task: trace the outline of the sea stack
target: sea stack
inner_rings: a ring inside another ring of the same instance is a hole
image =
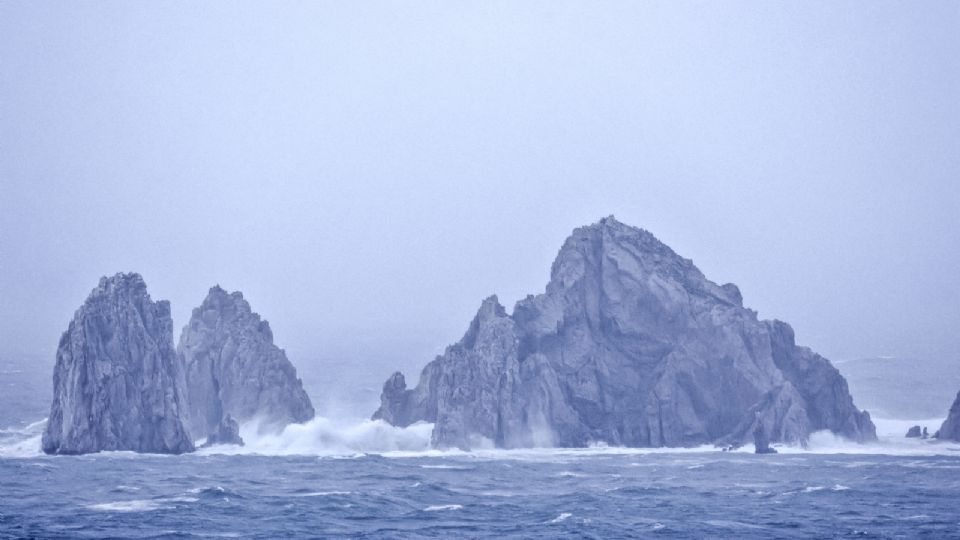
[[[49,454],[80,454],[111,450],[176,454],[195,450],[182,416],[187,411],[184,375],[173,348],[171,308],[167,301],[152,302],[142,277],[135,273],[121,274],[108,278],[104,277],[75,314],[59,343],[54,374],[54,395],[48,422],[42,440],[43,451]]]
[[[186,372],[188,401],[190,405],[190,432],[197,439],[216,435],[218,439],[235,430],[232,424],[254,420],[259,422],[260,431],[279,431],[288,424],[304,422],[314,418],[314,409],[293,366],[283,350],[274,345],[270,325],[253,311],[240,292],[229,293],[218,286],[213,286],[201,305],[193,310],[190,321],[181,333],[178,352]]]
[[[941,440],[960,441],[960,391],[957,396],[949,411],[948,416],[935,436],[937,438]]]
[[[758,320],[756,312],[744,307],[739,289],[734,284],[718,285],[706,279],[697,268],[646,231],[625,225],[610,217],[574,231],[557,255],[545,293],[520,300],[509,315],[494,295],[484,301],[463,338],[424,368],[417,386],[409,390],[401,373],[392,375],[384,386],[380,408],[373,416],[402,427],[418,421],[434,422],[433,445],[465,448],[490,444],[502,447],[558,446],[580,447],[596,443],[637,447],[686,447],[704,444],[739,445],[750,442],[759,428],[770,443],[805,444],[812,432],[825,429],[857,442],[876,439],[875,428],[868,414],[856,409],[843,376],[826,359],[795,343],[793,330],[784,322]]]

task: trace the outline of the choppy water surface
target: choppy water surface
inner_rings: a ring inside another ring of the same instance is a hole
[[[788,449],[780,455],[758,456],[748,452],[725,453],[710,449],[663,451],[616,449],[493,451],[442,453],[428,449],[430,425],[399,429],[377,422],[336,422],[322,417],[302,426],[291,426],[280,436],[257,436],[251,426],[243,426],[247,447],[210,449],[186,456],[151,456],[128,453],[49,457],[39,454],[42,400],[28,399],[30,378],[7,373],[1,381],[20,394],[0,393],[0,408],[11,423],[0,431],[0,538],[216,538],[351,537],[355,538],[552,537],[615,538],[960,538],[960,446],[902,439],[908,421],[881,425],[882,442],[868,446],[851,445],[825,435],[814,437],[811,451]]]
[[[511,454],[393,457],[370,455],[339,457],[220,455],[168,457],[121,454],[74,457],[0,459],[3,496],[0,500],[0,532],[1,536],[72,538],[127,537],[175,538],[200,537],[273,538],[287,536],[415,537],[498,536],[550,537],[565,535],[600,538],[621,537],[771,537],[943,538],[960,536],[960,456],[795,455],[757,456],[750,454],[698,453],[607,453],[544,451]]]

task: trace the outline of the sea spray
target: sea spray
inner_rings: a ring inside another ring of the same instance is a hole
[[[720,448],[710,445],[687,448],[630,448],[598,444],[583,448],[474,449],[470,452],[434,449],[429,445],[433,424],[419,423],[402,429],[379,421],[318,417],[306,423],[289,425],[282,432],[274,434],[258,434],[258,424],[254,421],[241,426],[241,433],[248,444],[244,446],[222,445],[198,450],[195,455],[242,454],[273,456],[304,455],[330,457],[357,456],[365,454],[378,454],[396,458],[411,457],[436,457],[465,455],[480,459],[505,459],[537,461],[563,460],[591,455],[691,454],[720,452]],[[826,431],[812,433],[807,449],[778,445],[778,451],[787,454],[846,454],[908,456],[960,455],[960,444],[933,440],[906,439],[895,428],[913,421],[888,421],[877,419],[881,434],[880,441],[870,444],[856,444]],[[25,426],[0,429],[0,458],[32,458],[41,456],[40,438],[46,423],[44,419]],[[752,446],[748,445],[738,449],[738,453],[752,453]],[[118,455],[111,451],[97,455]]]
[[[405,428],[394,427],[382,421],[365,420],[352,422],[338,421],[323,417],[317,417],[303,424],[292,424],[285,427],[282,432],[274,434],[262,434],[256,421],[249,422],[241,426],[241,435],[245,442],[243,447],[229,445],[217,446],[202,450],[202,454],[213,454],[308,455],[327,456],[362,453],[411,452],[424,452],[430,449],[430,436],[434,425],[427,423],[418,423]]]

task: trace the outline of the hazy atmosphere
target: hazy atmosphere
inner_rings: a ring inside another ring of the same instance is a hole
[[[0,538],[597,538],[958,538],[960,474],[960,2],[824,1],[679,2],[455,1],[116,2],[0,0]]]
[[[213,284],[245,293],[302,373],[316,370],[328,359],[364,363],[383,372],[417,369],[462,335],[483,298],[495,292],[506,306],[543,289],[556,251],[572,229],[612,214],[625,223],[648,229],[719,283],[734,281],[761,317],[789,320],[802,343],[835,360],[887,355],[933,362],[958,361],[960,316],[960,34],[943,20],[957,19],[957,3],[873,3],[867,12],[848,2],[759,3],[746,10],[734,3],[695,3],[667,11],[664,4],[623,2],[598,11],[585,3],[421,3],[416,10],[401,2],[234,4],[60,3],[0,3],[0,320],[0,355],[52,363],[60,334],[100,276],[133,270],[143,274],[153,298],[171,300],[176,334]]]

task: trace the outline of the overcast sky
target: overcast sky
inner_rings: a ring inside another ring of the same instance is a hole
[[[172,300],[177,334],[213,283],[241,291],[272,324],[278,343],[303,370],[334,357],[392,368],[420,366],[461,336],[484,296],[497,292],[505,306],[544,288],[553,258],[571,229],[609,215],[651,231],[717,282],[736,282],[759,316],[790,321],[801,342],[836,360],[885,354],[960,361],[960,2],[703,2],[442,2],[129,3],[0,1],[0,355],[53,355],[61,332],[101,275],[130,270],[142,273],[154,298]]]

